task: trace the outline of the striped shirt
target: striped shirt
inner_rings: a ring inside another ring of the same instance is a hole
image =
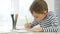
[[[57,32],[58,30],[58,18],[54,12],[50,11],[49,10],[47,17],[42,20],[43,21],[36,23],[38,22],[32,21],[34,22],[30,23],[31,27],[32,28],[37,25],[39,24],[41,28],[42,26],[43,31],[46,32]]]

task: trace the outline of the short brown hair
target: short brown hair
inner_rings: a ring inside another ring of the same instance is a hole
[[[34,0],[31,6],[30,5],[30,10],[32,14],[33,12],[33,11],[37,13],[43,13],[43,11],[47,11],[48,13],[48,8],[47,3],[43,0]]]

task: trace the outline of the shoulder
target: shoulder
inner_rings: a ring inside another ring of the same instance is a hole
[[[54,16],[52,17],[57,16],[56,13],[57,12],[49,11],[48,14],[48,16]]]
[[[58,18],[55,12],[51,11],[48,12],[47,20],[52,21],[50,20],[58,19]]]
[[[55,12],[51,11],[49,11],[48,14],[48,18],[50,21],[54,20],[58,20],[58,18]]]

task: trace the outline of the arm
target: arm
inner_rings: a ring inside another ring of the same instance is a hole
[[[35,27],[31,29],[30,30],[30,31],[35,32],[43,32],[42,28],[40,27]]]
[[[34,21],[32,22],[34,23],[30,23],[31,27],[32,28],[27,31],[34,32],[43,32],[42,27],[33,27],[35,26],[39,24],[40,23],[38,23]]]
[[[31,28],[32,28],[37,25],[40,24],[35,21],[31,22],[33,23],[30,23]]]

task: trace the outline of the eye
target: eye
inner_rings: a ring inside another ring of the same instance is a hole
[[[37,16],[36,18],[38,18]]]
[[[38,16],[33,16],[36,18],[38,18]]]

